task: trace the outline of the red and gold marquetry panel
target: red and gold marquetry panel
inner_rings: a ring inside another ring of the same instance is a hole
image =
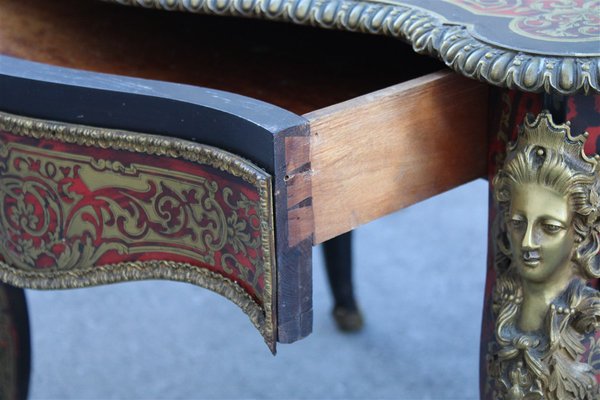
[[[0,253],[2,260],[0,278],[16,286],[45,289],[69,288],[140,279],[168,279],[188,282],[208,288],[229,298],[243,308],[271,346],[275,339],[273,301],[275,268],[271,184],[270,176],[249,162],[219,149],[173,138],[77,126],[31,119],[0,113]]]
[[[596,1],[582,0],[443,0],[462,7],[475,14],[496,17],[510,18],[509,29],[520,35],[540,40],[563,42],[572,42],[597,41],[600,34],[600,3]]]

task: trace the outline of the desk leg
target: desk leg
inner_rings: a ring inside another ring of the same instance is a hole
[[[600,157],[596,156],[600,147],[600,97],[577,96],[562,98],[505,91],[498,94],[498,104],[491,109],[498,112],[490,144],[490,227],[488,264],[481,347],[481,397],[486,399],[593,400],[600,398],[600,293],[596,286],[600,270]]]
[[[325,258],[325,262],[330,285],[334,300],[333,316],[339,329],[347,332],[360,330],[363,325],[363,318],[358,306],[355,298],[352,277],[352,234],[349,232],[324,242],[323,246]]]
[[[23,290],[5,284],[0,282],[0,399],[27,399],[30,370],[30,348],[29,327],[26,300]]]

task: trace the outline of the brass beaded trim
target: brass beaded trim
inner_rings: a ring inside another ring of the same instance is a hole
[[[539,92],[567,94],[600,92],[600,59],[596,57],[587,58],[543,56],[496,47],[477,39],[470,34],[466,26],[447,24],[443,17],[430,11],[407,5],[351,0],[102,0],[127,5],[208,14],[250,17],[290,22],[297,24],[391,36],[409,42],[416,52],[440,58],[447,65],[463,75],[498,86],[530,92]]]

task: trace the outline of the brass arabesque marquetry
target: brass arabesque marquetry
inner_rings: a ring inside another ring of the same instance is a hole
[[[494,229],[495,251],[494,265],[497,277],[493,295],[493,311],[495,319],[495,340],[490,344],[488,355],[488,394],[495,399],[536,399],[559,400],[580,399],[595,400],[600,396],[596,375],[600,374],[600,346],[597,333],[600,328],[600,293],[586,284],[587,279],[600,277],[600,206],[599,157],[586,157],[582,149],[588,135],[571,136],[569,124],[555,125],[549,112],[542,112],[535,119],[528,115],[517,140],[509,146],[506,161],[495,177],[493,183],[498,215]]]
[[[248,315],[273,350],[276,337],[274,313],[274,238],[270,176],[244,159],[218,149],[178,139],[37,120],[0,112],[0,131],[21,137],[45,140],[59,144],[55,149],[37,147],[28,143],[0,141],[0,254],[4,260],[0,265],[0,280],[16,286],[40,289],[64,289],[143,279],[165,279],[182,281],[205,287],[232,300]],[[140,162],[125,162],[97,157],[95,150],[110,149],[139,155]],[[186,171],[168,168],[170,160],[183,160]],[[80,146],[81,152],[76,154],[63,151],[60,144]],[[248,199],[245,190],[257,193],[256,199]],[[226,182],[231,182],[243,189],[234,190]],[[207,176],[199,168],[210,168]],[[219,176],[230,176],[219,182]]]

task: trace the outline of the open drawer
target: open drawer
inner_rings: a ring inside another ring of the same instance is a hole
[[[486,174],[487,89],[485,85],[454,75],[434,60],[414,54],[410,47],[390,38],[322,30],[269,22],[143,10],[90,0],[0,1],[0,58],[0,159],[2,167],[2,239],[0,279],[15,286],[45,289],[71,288],[135,279],[175,279],[201,285],[230,298],[248,314],[274,352],[276,341],[293,342],[311,333],[311,247],[379,217]]]

